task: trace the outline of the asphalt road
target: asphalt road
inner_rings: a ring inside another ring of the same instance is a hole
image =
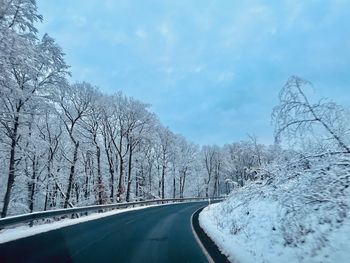
[[[205,206],[208,202],[187,203],[155,207],[123,213],[63,228],[6,243],[0,245],[0,263],[9,262],[13,263],[20,262],[50,263],[55,262],[119,262],[124,263],[133,262],[152,263],[193,262],[197,263],[208,262],[192,234],[190,221],[191,215],[199,208]]]

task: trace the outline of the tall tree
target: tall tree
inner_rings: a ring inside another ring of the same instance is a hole
[[[304,136],[309,132],[316,132],[318,128],[322,128],[327,135],[326,141],[333,140],[338,145],[337,150],[343,152],[350,153],[350,147],[343,136],[345,131],[343,124],[343,117],[344,109],[338,105],[332,102],[320,101],[316,103],[311,103],[306,94],[306,90],[311,88],[311,83],[308,81],[292,75],[288,80],[284,87],[282,89],[279,96],[280,104],[274,108],[273,115],[273,119],[275,123],[275,135],[277,138],[282,134],[286,134],[290,139],[301,134]]]
[[[79,83],[69,86],[61,86],[58,99],[60,107],[61,115],[60,115],[67,133],[68,134],[73,147],[73,155],[71,158],[67,157],[67,158],[71,164],[70,167],[67,190],[65,195],[64,208],[67,208],[70,204],[70,198],[74,181],[76,170],[76,165],[78,158],[78,151],[80,143],[80,137],[79,126],[83,118],[91,114],[91,109],[93,98],[93,88],[90,84],[83,82],[84,83]]]
[[[132,174],[133,154],[136,148],[139,147],[143,140],[146,139],[147,134],[154,128],[154,115],[150,113],[147,109],[148,105],[140,102],[132,98],[128,100],[127,109],[127,115],[128,123],[127,127],[126,138],[129,156],[128,157],[128,177],[127,182],[126,201],[128,202],[130,200],[130,196],[132,177],[131,179]],[[135,179],[137,180],[137,176]]]
[[[203,146],[202,149],[202,156],[205,169],[207,175],[205,179],[204,177],[205,189],[205,193],[206,197],[209,197],[209,189],[210,185],[213,175],[216,164],[216,158],[217,150],[217,146],[213,145],[215,146]]]
[[[62,51],[48,35],[45,35],[40,42],[36,40],[35,34],[37,31],[33,24],[42,17],[36,13],[36,6],[35,1],[22,1],[5,1],[6,8],[1,10],[0,21],[1,41],[1,56],[0,66],[2,73],[0,80],[1,86],[0,94],[1,100],[1,112],[2,116],[0,122],[4,135],[8,137],[9,147],[8,178],[2,213],[2,218],[7,215],[8,207],[11,197],[11,193],[15,180],[15,170],[20,158],[16,160],[16,156],[17,148],[21,138],[20,130],[22,125],[27,125],[32,107],[28,107],[29,104],[35,104],[37,99],[43,101],[57,83],[64,82],[66,77],[68,68],[64,61]]]
[[[159,183],[159,193],[161,198],[164,199],[165,197],[165,183],[166,171],[168,167],[168,165],[172,158],[171,157],[173,153],[174,155],[174,134],[167,128],[165,128],[161,126],[159,126],[157,130],[157,134],[159,139],[158,144],[156,149],[158,157],[158,162],[159,160],[158,168],[162,170],[161,171]]]

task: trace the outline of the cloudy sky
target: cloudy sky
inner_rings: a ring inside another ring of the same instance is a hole
[[[327,97],[343,105],[350,106],[350,0],[312,0],[304,1],[292,0],[266,1],[248,0],[244,1],[232,0],[66,0],[38,0],[39,11],[44,17],[44,21],[39,27],[41,33],[48,32],[62,46],[73,75],[72,81],[87,81],[99,87],[104,93],[112,93],[121,90],[126,94],[152,104],[152,111],[156,112],[164,124],[176,132],[199,144],[222,144],[247,139],[247,134],[255,134],[262,143],[271,143],[273,130],[270,117],[272,108],[277,102],[278,92],[290,75],[297,75],[314,82],[314,98]]]

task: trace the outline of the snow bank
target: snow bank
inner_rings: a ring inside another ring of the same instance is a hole
[[[233,262],[326,262],[349,262],[350,252],[350,159],[342,158],[322,159],[309,164],[310,168],[289,166],[283,168],[277,167],[270,167],[269,173],[274,175],[265,181],[253,182],[240,189],[236,190],[228,199],[223,202],[204,209],[199,218],[200,224],[228,258]]]

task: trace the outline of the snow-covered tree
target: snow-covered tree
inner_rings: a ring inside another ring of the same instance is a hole
[[[328,151],[337,152],[343,152],[350,153],[350,143],[347,138],[349,133],[349,128],[346,124],[346,120],[349,113],[341,106],[329,101],[321,100],[316,103],[312,103],[307,96],[307,90],[312,88],[311,82],[298,77],[294,76],[290,78],[282,89],[279,96],[280,104],[273,109],[273,118],[275,125],[275,135],[277,139],[282,135],[286,135],[289,140],[308,136],[321,138],[323,143],[327,143],[326,147]]]
[[[1,73],[0,80],[1,86],[0,93],[1,103],[0,116],[1,132],[6,137],[5,142],[5,146],[8,150],[8,173],[7,183],[2,212],[2,218],[7,215],[8,207],[11,200],[11,192],[15,182],[16,172],[16,168],[22,160],[22,156],[17,156],[17,151],[23,137],[21,133],[26,129],[31,122],[37,110],[35,106],[46,101],[46,97],[50,95],[54,86],[65,81],[68,68],[64,61],[62,52],[59,46],[48,35],[44,35],[41,41],[37,40],[36,35],[37,31],[33,23],[41,19],[41,16],[37,14],[35,1],[23,1],[2,1],[0,12],[0,58],[0,65]]]

